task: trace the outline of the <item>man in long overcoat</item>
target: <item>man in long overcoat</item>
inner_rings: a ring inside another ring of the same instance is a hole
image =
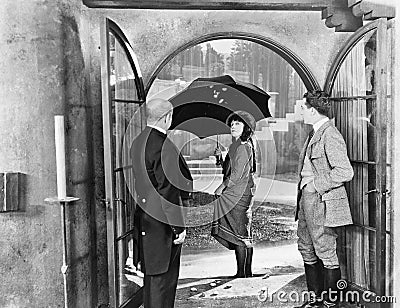
[[[166,130],[170,127],[172,116],[172,106],[169,101],[161,99],[155,99],[147,102],[146,106],[147,120],[148,125],[132,143],[131,152],[135,193],[135,198],[138,205],[136,214],[138,218],[137,223],[138,234],[137,239],[139,246],[141,269],[144,273],[144,308],[167,308],[174,307],[175,296],[179,272],[181,248],[186,235],[183,208],[191,200],[192,178],[186,162],[176,147],[166,135]]]

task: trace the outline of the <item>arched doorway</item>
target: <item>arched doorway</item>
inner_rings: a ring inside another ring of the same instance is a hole
[[[288,62],[297,73],[308,90],[315,89],[321,89],[316,79],[312,73],[300,58],[294,53],[292,51],[281,44],[270,38],[251,33],[231,32],[219,32],[221,33],[208,34],[195,39],[181,46],[163,60],[152,74],[146,86],[146,93],[148,93],[159,73],[175,58],[180,54],[192,47],[201,44],[212,41],[218,42],[220,40],[242,40],[255,43],[260,46],[262,46],[274,52]]]
[[[259,178],[265,182],[259,186],[260,204],[266,201],[268,206],[260,206],[258,216],[262,219],[269,218],[261,223],[260,241],[275,242],[290,240],[291,252],[297,251],[294,243],[295,229],[292,213],[295,202],[295,168],[297,164],[299,150],[307,134],[305,127],[295,121],[297,103],[306,89],[319,89],[316,80],[300,59],[291,51],[270,39],[250,34],[221,33],[200,38],[180,48],[162,62],[149,82],[145,92],[138,62],[129,42],[117,24],[107,19],[103,27],[102,42],[103,59],[102,72],[104,145],[107,217],[110,295],[110,301],[116,308],[141,302],[141,282],[135,275],[135,269],[131,269],[133,254],[133,237],[134,225],[133,216],[135,205],[124,180],[124,172],[130,168],[124,162],[123,138],[128,134],[133,136],[140,132],[145,122],[145,117],[140,106],[154,94],[165,94],[171,87],[177,91],[184,85],[181,77],[190,76],[186,81],[195,78],[196,71],[215,75],[225,73],[229,73],[239,80],[255,83],[275,97],[270,102],[270,109],[274,111],[274,123],[259,123],[258,130],[261,157],[266,159],[259,162]],[[217,43],[224,45],[228,42],[233,52],[229,54],[229,62],[222,61],[217,49]],[[197,65],[186,64],[188,54],[191,61],[198,61]],[[133,125],[128,126],[133,114],[138,117]],[[194,57],[198,49],[206,51],[199,57]],[[280,255],[299,257],[298,253],[294,254],[285,252]],[[283,260],[274,258],[277,266],[281,265]],[[150,86],[162,89],[152,93]],[[274,230],[263,230],[267,226],[274,226]],[[173,75],[176,68],[182,76]],[[168,63],[172,64],[168,73]],[[191,47],[194,52],[187,52]],[[263,260],[263,253],[258,257]],[[211,157],[209,153],[203,158]],[[197,155],[205,155],[203,151]],[[205,147],[201,145],[197,149]],[[271,184],[280,183],[276,186]]]
[[[298,57],[285,47],[270,39],[251,34],[235,33],[218,33],[196,39],[180,47],[163,61],[154,72],[146,88],[147,98],[161,97],[169,99],[184,89],[197,77],[214,77],[222,75],[230,75],[236,80],[253,83],[270,94],[269,106],[275,122],[261,121],[257,124],[256,134],[260,150],[258,164],[258,188],[256,194],[256,210],[253,214],[254,223],[257,227],[255,241],[261,246],[274,243],[277,254],[286,256],[278,261],[270,253],[256,249],[255,255],[263,256],[265,260],[264,264],[258,263],[253,266],[255,272],[262,273],[269,267],[293,265],[298,266],[295,270],[294,279],[302,272],[299,266],[301,259],[295,243],[296,224],[293,217],[293,211],[296,200],[297,169],[299,153],[308,133],[305,125],[299,121],[297,108],[306,89],[320,89],[315,78]],[[170,136],[185,155],[194,178],[195,188],[199,192],[211,194],[222,179],[221,169],[216,167],[212,157],[217,141],[227,149],[231,141],[230,135],[214,136],[200,140],[191,134],[183,131],[171,131]],[[189,227],[183,255],[183,265],[187,255],[194,255],[211,250],[225,250],[211,236],[207,225],[212,217],[212,213],[205,211],[188,220],[198,225]],[[212,273],[195,269],[195,276],[189,276],[184,267],[180,270],[184,279],[207,278],[230,275],[234,270],[234,256],[227,260],[228,266],[223,266],[219,263],[217,271]],[[201,204],[208,198],[201,194],[196,200]],[[204,261],[197,266],[204,267],[208,262]],[[285,253],[280,254],[278,249],[284,249]]]
[[[300,58],[287,48],[272,39],[249,33],[217,33],[203,36],[193,40],[178,48],[161,62],[151,76],[146,86],[147,99],[158,96],[168,99],[186,87],[197,77],[212,77],[227,74],[240,81],[252,83],[266,91],[270,94],[269,107],[274,118],[284,119],[276,125],[286,126],[287,122],[295,123],[294,119],[297,115],[296,110],[296,100],[300,100],[305,91],[320,88],[316,79]],[[279,143],[284,143],[290,147],[295,147],[302,142],[305,136],[301,128],[295,141],[294,137],[289,140],[275,140],[278,151],[284,147]],[[297,165],[296,158],[282,160],[278,156],[277,169],[289,164]],[[286,149],[286,155],[294,152]]]

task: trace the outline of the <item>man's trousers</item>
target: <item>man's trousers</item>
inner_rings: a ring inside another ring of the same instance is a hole
[[[299,213],[298,214],[298,228],[297,232],[298,238],[298,249],[302,256],[304,262],[308,264],[312,264],[318,261],[318,257],[323,263],[324,267],[331,268],[335,268],[339,267],[339,263],[336,248],[336,244],[337,234],[334,228],[324,226],[325,216],[325,205],[320,196],[317,192],[309,192],[303,189],[301,192]]]
[[[169,267],[167,272],[157,275],[144,275],[144,308],[173,308],[174,306],[175,297],[178,280],[180,263],[180,258],[182,245],[173,245],[171,252],[171,258]]]

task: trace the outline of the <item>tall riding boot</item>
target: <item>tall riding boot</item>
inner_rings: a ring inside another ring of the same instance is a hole
[[[313,264],[304,264],[305,268],[305,272],[307,287],[310,294],[310,298],[304,303],[300,306],[294,307],[295,308],[312,308],[323,307],[323,301],[321,296],[324,286],[324,277],[323,264],[321,260],[319,260]]]
[[[235,252],[237,267],[237,272],[235,276],[235,278],[244,278],[245,276],[245,269],[246,251],[246,247],[237,245],[235,247]]]
[[[252,277],[252,265],[253,251],[253,247],[248,247],[247,249],[246,247],[246,252],[245,269],[245,276],[248,277]]]
[[[324,291],[326,291],[326,294],[324,296],[324,306],[327,308],[339,307],[339,296],[338,292],[339,290],[337,285],[339,280],[341,279],[341,273],[340,268],[331,269],[327,268],[324,268]]]

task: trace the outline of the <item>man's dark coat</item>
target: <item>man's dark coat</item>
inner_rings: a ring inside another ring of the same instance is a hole
[[[173,241],[178,233],[184,232],[184,217],[182,205],[182,200],[189,199],[193,184],[189,169],[184,159],[170,139],[163,133],[153,128],[146,127],[133,142],[130,153],[132,159],[134,183],[137,202],[139,206],[137,210],[138,222],[138,233],[139,251],[141,251],[142,271],[149,275],[158,275],[168,271],[174,246]]]

